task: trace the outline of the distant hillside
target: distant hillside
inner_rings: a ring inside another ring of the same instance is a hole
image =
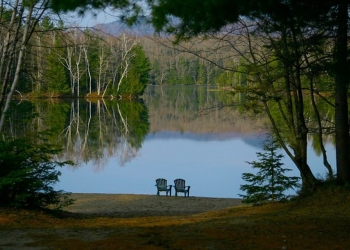
[[[136,24],[130,27],[121,21],[115,21],[110,23],[102,24],[98,24],[92,27],[95,29],[101,30],[103,32],[111,35],[116,36],[120,35],[124,33],[132,34],[136,36],[143,36],[150,35],[154,34],[155,31],[153,27],[144,20],[143,21],[141,20]]]
[[[150,133],[146,136],[146,140],[162,139],[166,140],[171,139],[185,139],[195,141],[224,141],[236,139],[239,139],[251,146],[259,148],[262,148],[263,143],[266,139],[263,133],[246,133],[234,132],[224,133],[226,132],[220,133],[205,133],[185,132],[165,130],[161,130],[163,131],[158,131],[154,133]]]

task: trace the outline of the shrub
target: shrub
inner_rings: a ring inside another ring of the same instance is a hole
[[[57,168],[68,164],[72,165],[72,162],[64,162],[54,161],[53,157],[61,150],[44,140],[40,134],[38,137],[4,140],[0,140],[0,205],[4,206],[34,208],[42,208],[51,207],[58,209],[73,202],[69,198],[69,194],[61,190],[55,191],[53,186],[58,180],[60,173]]]

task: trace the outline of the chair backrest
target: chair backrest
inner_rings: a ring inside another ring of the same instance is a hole
[[[185,189],[185,180],[183,179],[176,179],[175,181],[174,179],[175,188],[178,188],[176,189],[181,190]]]
[[[158,178],[156,181],[157,188],[158,187],[167,187],[167,180],[163,178]]]

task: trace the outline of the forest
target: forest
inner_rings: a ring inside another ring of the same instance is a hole
[[[56,24],[51,21],[49,17],[45,17],[38,25],[28,42],[23,64],[23,69],[17,89],[18,93],[25,93],[33,97],[62,97],[66,96],[77,97],[82,97],[94,95],[98,97],[112,96],[116,97],[121,96],[136,96],[141,95],[148,82],[149,63],[136,37],[131,37],[124,34],[119,37],[114,37],[106,36],[96,31],[88,29],[83,30],[76,27],[66,27],[61,23]]]

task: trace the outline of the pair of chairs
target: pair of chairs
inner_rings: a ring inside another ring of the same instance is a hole
[[[179,192],[182,193],[184,193],[185,198],[186,196],[189,197],[190,187],[185,185],[185,180],[183,179],[175,179],[174,182],[175,195],[176,197]],[[167,185],[167,180],[163,178],[158,178],[156,181],[157,193],[158,197],[162,191],[166,192],[166,196],[168,196],[168,192],[169,193],[171,197],[171,193],[172,185]]]

